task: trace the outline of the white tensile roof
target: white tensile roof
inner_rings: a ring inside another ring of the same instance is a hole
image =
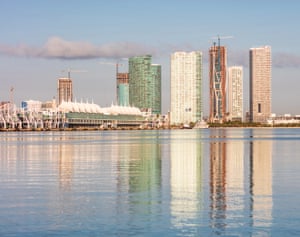
[[[141,111],[137,108],[136,107],[122,106],[113,105],[110,107],[105,108],[101,108],[99,105],[92,103],[87,103],[79,102],[81,103],[75,102],[68,102],[64,101],[58,106],[58,110],[62,112],[71,112],[92,113],[100,113],[111,114],[118,115],[116,114],[131,115],[142,115]]]

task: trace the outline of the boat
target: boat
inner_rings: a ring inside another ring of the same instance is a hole
[[[191,129],[192,127],[188,124],[183,124],[182,129]]]
[[[209,128],[209,125],[203,120],[199,120],[199,122],[198,120],[193,128],[194,129],[204,129]]]

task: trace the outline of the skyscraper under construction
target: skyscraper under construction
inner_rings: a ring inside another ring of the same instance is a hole
[[[72,102],[73,100],[73,93],[72,80],[69,78],[59,78],[58,81],[58,104],[60,104],[64,101],[68,102]]]
[[[118,105],[123,106],[129,106],[129,73],[118,73],[117,71],[117,99]]]
[[[220,39],[218,39],[218,45],[214,44],[209,51],[209,64],[210,94],[210,108],[209,121],[213,123],[216,122],[223,123],[226,119],[226,75],[227,53],[225,46],[220,46]]]

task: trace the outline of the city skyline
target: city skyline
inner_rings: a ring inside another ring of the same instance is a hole
[[[131,1],[97,2],[90,5],[77,1],[70,7],[68,3],[57,1],[46,1],[42,3],[34,1],[20,2],[2,1],[0,13],[2,36],[0,42],[0,102],[9,100],[10,87],[14,87],[14,101],[18,105],[24,100],[33,99],[43,101],[51,100],[57,93],[56,82],[58,78],[67,77],[62,71],[68,68],[74,69],[71,76],[73,80],[74,99],[89,99],[102,106],[106,106],[116,101],[116,85],[115,68],[111,65],[99,64],[99,61],[121,62],[120,72],[127,72],[125,58],[152,53],[154,62],[162,65],[162,113],[167,113],[170,109],[170,56],[173,51],[203,51],[203,103],[204,115],[209,116],[208,51],[215,36],[234,36],[230,39],[221,40],[221,44],[226,46],[228,53],[228,66],[240,65],[244,67],[244,113],[249,110],[249,65],[248,52],[250,48],[269,44],[272,48],[272,112],[278,114],[300,114],[298,106],[290,102],[299,100],[298,92],[299,88],[297,81],[300,74],[300,49],[297,36],[300,35],[300,30],[297,26],[299,19],[298,11],[300,3],[292,1],[280,2],[282,1],[260,1],[238,2],[234,1],[218,2],[166,1],[162,2],[154,1]],[[77,74],[76,70],[87,72]]]

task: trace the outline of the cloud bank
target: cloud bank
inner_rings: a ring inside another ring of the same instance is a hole
[[[88,42],[80,42],[68,41],[58,37],[51,37],[43,46],[37,47],[22,44],[15,46],[0,44],[0,54],[5,55],[21,57],[70,60],[82,59],[105,58],[112,58],[116,59],[121,58],[126,58],[141,55],[149,54],[155,56],[161,56],[165,54],[171,55],[170,54],[178,50],[179,47],[189,51],[193,50],[194,47],[190,45],[178,45],[162,44],[156,48],[151,46],[130,42],[121,42],[99,45],[95,45]],[[289,53],[280,53],[272,53],[272,66],[279,68],[285,68],[287,67],[300,68],[300,56]],[[243,50],[237,50],[233,51],[228,51],[228,56],[229,64],[234,65],[240,65],[245,67],[249,67],[249,51]],[[208,59],[204,56],[205,61],[206,63]],[[208,55],[207,50],[204,54]]]
[[[101,45],[94,45],[90,43],[86,42],[77,42],[67,41],[62,39],[58,37],[52,37],[41,47],[34,47],[23,44],[17,46],[13,46],[0,44],[0,54],[13,56],[26,57],[40,58],[51,59],[64,59],[68,60],[77,59],[109,58],[119,58],[130,57],[139,55],[150,54],[154,55],[156,53],[154,48],[147,46],[135,43],[129,42],[125,42],[113,43]]]
[[[295,54],[279,52],[274,52],[276,53],[272,53],[272,66],[278,68],[300,68],[300,56]],[[249,51],[234,51],[232,52],[228,52],[228,56],[230,64],[236,65],[240,65],[245,67],[249,67]]]

